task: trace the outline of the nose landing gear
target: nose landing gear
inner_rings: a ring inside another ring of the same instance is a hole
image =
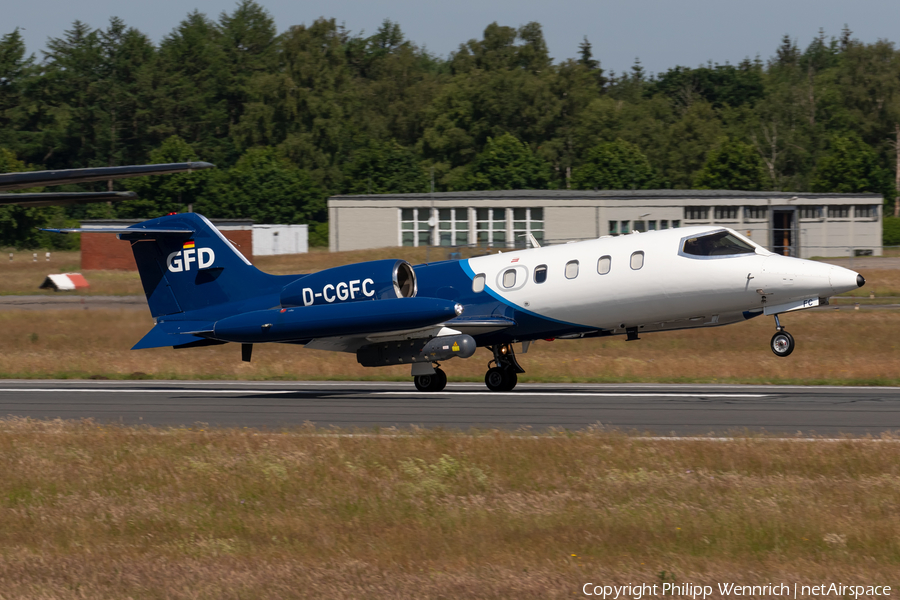
[[[795,347],[795,342],[793,336],[784,329],[779,320],[777,314],[774,316],[777,330],[771,339],[770,346],[774,354],[779,357],[785,357],[790,355],[793,351]]]
[[[494,359],[488,363],[489,368],[491,364],[495,365],[488,370],[485,376],[485,383],[489,390],[494,391],[510,391],[517,385],[517,374],[525,372],[523,368],[518,364],[511,344],[503,344],[489,347],[494,355]]]

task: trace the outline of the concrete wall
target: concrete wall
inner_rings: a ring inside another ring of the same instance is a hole
[[[854,249],[871,250],[877,255],[881,252],[881,219],[857,219],[852,208],[849,219],[827,219],[828,205],[881,205],[881,199],[872,195],[812,194],[796,195],[776,192],[656,191],[616,192],[526,191],[477,192],[367,196],[340,196],[329,199],[329,230],[331,251],[400,246],[400,211],[405,208],[432,208],[436,211],[447,208],[544,208],[544,242],[558,243],[570,240],[594,238],[610,234],[610,222],[629,221],[629,229],[636,228],[635,221],[643,221],[646,229],[652,220],[660,230],[665,219],[671,228],[676,220],[682,227],[692,225],[720,225],[735,229],[765,247],[771,247],[772,211],[779,208],[798,209],[807,206],[823,207],[824,215],[816,219],[801,219],[799,210],[795,214],[795,246],[799,245],[800,257],[853,255]],[[685,219],[685,207],[708,207],[708,218],[701,220]],[[767,218],[749,220],[744,211],[745,206],[768,207]],[[737,207],[736,217],[732,219],[715,219],[716,206]],[[474,217],[470,216],[470,234],[476,234]]]
[[[268,224],[253,225],[253,234],[252,239],[253,255],[256,256],[308,253],[308,225],[304,224],[290,225]]]
[[[375,248],[400,246],[399,228],[400,224],[399,209],[395,207],[373,207],[369,205],[329,208],[329,248],[331,252]],[[419,205],[404,206],[404,208],[429,207],[426,202]]]

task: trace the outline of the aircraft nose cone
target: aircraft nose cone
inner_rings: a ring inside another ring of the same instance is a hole
[[[836,266],[832,266],[830,270],[830,275],[829,277],[832,289],[835,295],[854,290],[862,286],[865,282],[864,278],[856,272],[849,269]]]

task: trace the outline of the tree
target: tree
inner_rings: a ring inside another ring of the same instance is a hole
[[[829,151],[819,160],[811,185],[811,191],[827,193],[882,193],[888,198],[893,197],[893,185],[890,180],[890,172],[880,166],[877,153],[857,136],[850,135],[832,137]]]
[[[201,203],[208,191],[210,172],[204,170],[192,173],[181,173],[149,177],[144,177],[127,180],[126,186],[140,195],[138,199],[116,204],[117,214],[119,218],[135,218],[148,219],[174,212],[192,211],[193,205]],[[171,136],[150,153],[150,164],[160,164],[197,161],[198,158],[192,147],[178,136]]]
[[[19,30],[0,36],[0,145],[12,147],[23,142],[21,137],[24,132],[22,128],[27,117],[25,116],[26,88],[27,82],[35,75],[34,61],[33,56],[26,56],[26,48]]]
[[[197,211],[210,216],[221,218],[249,218],[258,223],[310,223],[325,220],[325,195],[307,172],[296,167],[273,148],[253,148],[244,153],[232,168],[213,174],[209,195],[197,202]]]
[[[765,189],[767,179],[763,163],[756,149],[751,146],[736,140],[726,138],[716,147],[709,151],[706,161],[694,179],[694,186],[698,189],[715,189],[756,191]]]
[[[577,189],[651,189],[657,185],[654,171],[645,155],[634,145],[617,138],[614,142],[601,143],[590,150],[583,165],[575,169],[572,178],[572,186]]]
[[[366,147],[353,152],[352,161],[342,169],[345,177],[344,188],[345,193],[354,194],[410,193],[428,191],[428,179],[425,172],[421,167],[414,153],[393,141],[388,141],[381,143],[371,143]]]
[[[505,134],[495,139],[489,138],[484,150],[477,155],[470,168],[468,176],[468,185],[470,189],[479,190],[527,189],[547,189],[550,179],[549,169],[545,162],[534,156],[528,147],[510,134]]]

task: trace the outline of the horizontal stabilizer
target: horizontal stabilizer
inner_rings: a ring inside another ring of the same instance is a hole
[[[80,228],[47,228],[39,229],[42,231],[65,234],[72,233],[97,233],[120,234],[144,234],[186,236],[190,236],[196,230],[184,228],[139,227],[140,225],[126,227],[102,227]]]
[[[168,321],[157,323],[137,344],[133,346],[132,350],[141,349],[178,346],[207,339],[197,334],[206,333],[212,333],[212,323],[195,321]]]
[[[14,205],[36,207],[64,205],[105,201],[119,201],[136,199],[138,195],[134,192],[76,192],[42,193],[0,194],[0,205]]]
[[[115,179],[188,172],[215,167],[212,163],[202,162],[186,162],[150,165],[137,165],[60,170],[38,171],[0,174],[0,190],[11,190],[53,185],[57,185],[105,181]]]

